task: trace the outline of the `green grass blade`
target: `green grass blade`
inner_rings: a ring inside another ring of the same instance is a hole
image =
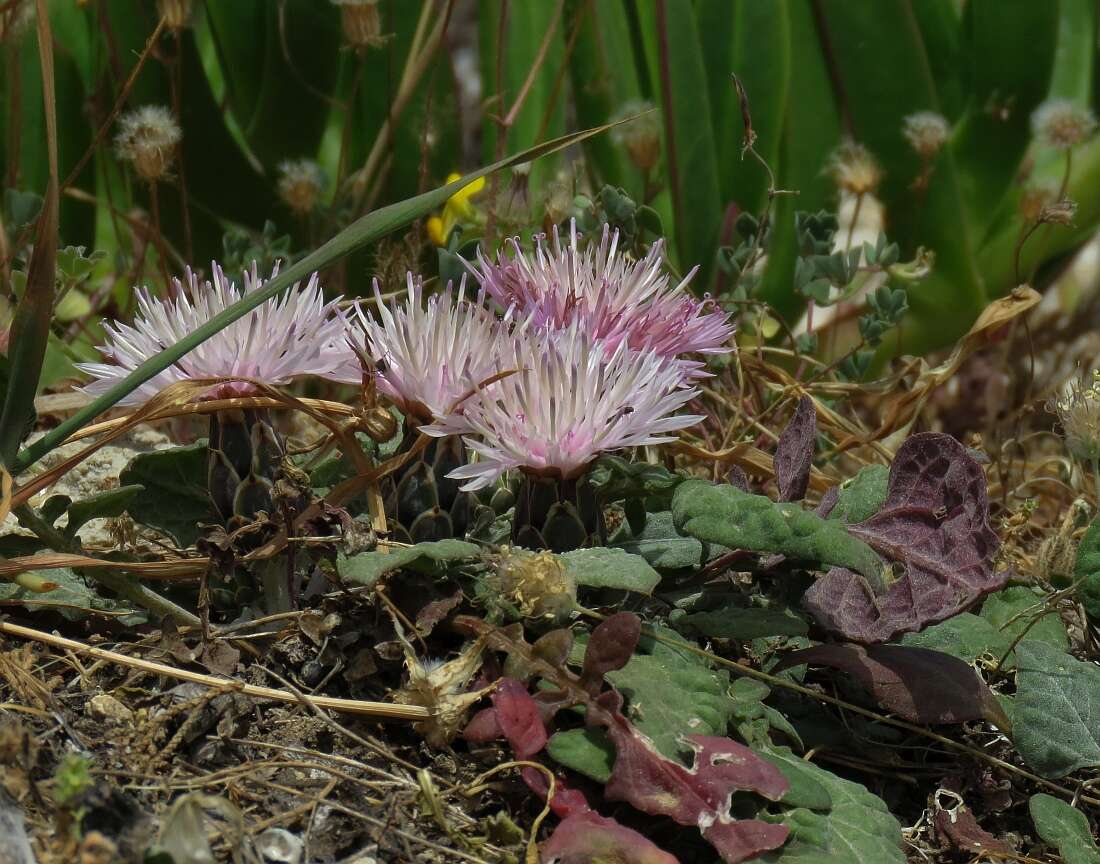
[[[442,206],[450,196],[474,180],[506,167],[529,161],[579,143],[610,128],[606,125],[553,139],[468,174],[459,180],[404,201],[389,205],[367,214],[340,232],[309,255],[284,270],[261,289],[246,296],[177,343],[144,362],[118,384],[21,452],[15,461],[13,473],[26,469],[84,425],[228,325],[315,271],[331,265],[350,253]]]

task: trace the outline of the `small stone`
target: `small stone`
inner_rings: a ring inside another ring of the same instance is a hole
[[[303,850],[303,843],[301,839],[287,830],[278,828],[269,828],[263,832],[256,838],[255,847],[265,861],[275,864],[297,864],[301,861]]]
[[[133,719],[133,712],[116,698],[108,694],[98,694],[89,700],[88,707],[91,714],[99,719],[117,723],[130,723]]]

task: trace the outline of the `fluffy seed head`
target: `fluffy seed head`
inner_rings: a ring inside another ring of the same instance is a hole
[[[498,358],[502,344],[499,337],[509,324],[497,320],[486,307],[483,291],[474,298],[467,298],[464,279],[456,293],[450,285],[443,291],[424,300],[423,280],[408,273],[407,292],[403,302],[385,305],[376,280],[374,287],[378,320],[357,303],[347,340],[376,363],[378,388],[417,422],[426,423],[434,419],[451,417],[460,427],[465,395],[499,371]],[[346,380],[359,381],[361,372],[357,360],[350,360]]]
[[[868,149],[855,141],[848,140],[841,144],[829,158],[826,169],[833,178],[839,189],[856,196],[874,193],[882,179],[882,171],[877,161]]]
[[[631,117],[637,117],[630,122],[616,127],[612,130],[612,137],[615,142],[625,147],[632,162],[643,172],[651,171],[656,165],[660,155],[660,134],[659,115],[654,111],[651,103],[643,101],[631,101],[624,104],[614,116],[613,122]]]
[[[1044,102],[1037,107],[1031,117],[1031,124],[1034,135],[1046,144],[1057,149],[1068,150],[1090,138],[1095,133],[1098,121],[1090,108],[1078,106],[1068,100],[1056,99]]]
[[[503,307],[536,327],[567,328],[578,322],[593,341],[600,340],[608,352],[623,344],[636,351],[649,351],[678,366],[682,374],[695,375],[702,364],[677,358],[686,353],[723,353],[734,329],[726,314],[707,299],[699,300],[683,290],[696,271],[674,286],[663,271],[663,244],[656,241],[644,259],[634,261],[618,251],[619,234],[605,226],[599,243],[589,243],[582,251],[575,222],[571,224],[569,243],[563,247],[556,227],[549,245],[539,236],[533,253],[524,252],[516,239],[511,241],[512,255],[500,254],[494,264],[480,252],[476,267],[471,268],[486,291]]]
[[[945,117],[937,112],[927,111],[922,111],[906,116],[903,123],[903,134],[916,152],[922,159],[929,160],[935,157],[947,139],[949,132],[949,124]]]
[[[1050,405],[1058,417],[1062,428],[1067,448],[1072,455],[1086,462],[1100,461],[1100,371],[1094,372],[1091,379],[1078,379],[1072,382],[1063,396]]]
[[[325,184],[325,176],[318,164],[310,159],[284,160],[278,167],[278,190],[280,197],[296,214],[303,216],[313,212],[317,206]]]
[[[447,476],[468,481],[462,488],[470,491],[488,486],[508,470],[520,469],[532,474],[564,479],[578,478],[601,453],[626,447],[660,443],[674,440],[670,433],[698,422],[703,417],[674,414],[699,392],[683,387],[680,371],[653,352],[635,352],[622,341],[610,353],[577,321],[565,330],[519,327],[508,341],[512,359],[502,358],[502,367],[519,370],[496,383],[491,393],[482,391],[466,402],[460,423],[443,420],[420,430],[434,436],[471,432],[478,437],[463,438],[479,460],[454,470]]]
[[[237,376],[256,379],[272,385],[282,385],[297,377],[311,375],[337,379],[348,361],[344,335],[346,323],[334,300],[326,304],[316,273],[302,289],[299,282],[279,297],[272,298],[196,347],[183,358],[128,395],[120,405],[142,404],[167,386],[178,381]],[[174,296],[166,301],[152,296],[145,288],[137,290],[138,312],[133,325],[118,323],[104,325],[108,342],[100,349],[108,363],[77,364],[80,369],[96,379],[82,389],[95,397],[109,390],[144,361],[182,339],[246,295],[262,288],[266,281],[258,276],[255,266],[244,274],[243,293],[215,262],[212,281],[202,281],[188,268],[183,284],[174,279]],[[212,399],[251,393],[254,386],[244,381],[224,383],[207,395]]]
[[[1059,195],[1059,188],[1056,182],[1039,181],[1028,185],[1022,191],[1019,202],[1019,212],[1024,221],[1028,223],[1038,221],[1044,209],[1056,203]]]
[[[165,175],[173,160],[176,148],[182,136],[181,129],[167,107],[156,105],[144,105],[124,115],[119,122],[119,130],[115,140],[117,151],[120,157],[132,163],[140,176],[149,181],[155,181]]]

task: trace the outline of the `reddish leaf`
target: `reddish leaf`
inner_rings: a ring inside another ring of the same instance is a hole
[[[955,657],[925,648],[894,645],[831,644],[815,646],[788,654],[775,668],[773,673],[802,664],[825,666],[838,669],[852,676],[873,696],[876,702],[892,713],[912,722],[954,724],[983,718],[1005,730],[1011,728],[1002,708],[987,685],[967,663]]]
[[[423,607],[418,613],[415,621],[417,632],[422,636],[428,636],[437,624],[444,619],[462,602],[464,596],[462,590],[458,590],[448,597],[430,602]]]
[[[605,727],[616,749],[616,760],[604,793],[609,800],[621,800],[648,814],[669,816],[680,825],[697,826],[727,864],[745,861],[783,845],[789,828],[757,820],[737,820],[728,813],[732,796],[738,790],[752,791],[771,800],[779,800],[790,786],[776,767],[760,758],[748,748],[727,738],[704,736],[687,736],[686,740],[696,751],[694,766],[690,769],[660,754],[649,739],[640,733],[621,713],[622,695],[613,690],[602,694],[588,710],[588,721]]]
[[[491,707],[479,710],[469,721],[462,734],[465,741],[472,743],[486,743],[504,737],[504,733],[498,720],[496,709]]]
[[[989,524],[985,477],[980,465],[960,442],[941,433],[921,433],[908,438],[898,451],[890,472],[887,499],[878,514],[847,529],[888,559],[898,563],[902,572],[883,594],[875,596],[863,578],[848,569],[833,568],[804,594],[804,605],[823,626],[859,643],[885,642],[898,634],[913,631],[961,612],[983,596],[1002,587],[1006,576],[993,573],[993,560],[999,541]]]
[[[499,682],[491,697],[499,726],[518,759],[525,760],[538,753],[545,747],[548,737],[537,705],[523,684],[513,679],[505,678]]]
[[[740,466],[732,465],[727,474],[727,482],[744,492],[750,492],[748,478],[744,470]]]
[[[677,858],[659,848],[641,834],[616,822],[591,811],[566,817],[541,846],[540,861],[544,864],[594,864],[598,862],[614,862],[618,864],[679,864]]]
[[[640,636],[640,620],[636,615],[626,612],[620,612],[612,615],[598,625],[593,631],[586,646],[580,683],[590,694],[595,695],[602,689],[604,674],[623,668],[630,659]]]
[[[799,401],[794,414],[780,436],[774,458],[774,468],[780,501],[787,502],[801,500],[805,495],[809,481],[817,432],[816,411],[811,397],[804,395]]]
[[[983,853],[1016,857],[1016,851],[1010,844],[993,836],[979,825],[973,813],[966,805],[961,803],[951,809],[941,808],[937,800],[934,824],[939,834],[955,847],[961,850],[972,853]]]

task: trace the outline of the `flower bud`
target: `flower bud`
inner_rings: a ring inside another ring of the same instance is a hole
[[[180,128],[172,114],[166,107],[155,105],[146,105],[124,115],[120,120],[118,133],[115,140],[117,151],[121,158],[131,162],[142,179],[152,182],[164,176],[170,167],[175,155],[176,148],[182,136]]]
[[[1089,462],[1100,460],[1100,373],[1094,371],[1091,383],[1086,380],[1077,380],[1071,383],[1067,392],[1050,406],[1059,418],[1068,451],[1079,459]]]
[[[347,44],[355,48],[377,47],[385,43],[387,37],[381,36],[381,23],[377,0],[330,0],[336,5],[340,6],[343,35]]]
[[[381,407],[375,407],[368,410],[364,415],[360,423],[361,427],[371,439],[378,443],[383,443],[389,441],[397,434],[398,428],[397,422],[391,412]]]
[[[171,30],[178,30],[186,28],[190,23],[192,0],[157,0],[157,7],[158,13],[165,22],[165,26]]]

